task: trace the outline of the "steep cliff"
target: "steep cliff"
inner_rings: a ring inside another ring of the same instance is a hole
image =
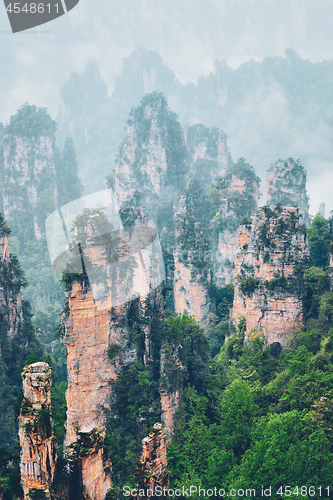
[[[142,490],[140,496],[140,491],[138,493],[137,498],[148,498],[153,495],[148,490],[154,492],[157,486],[163,488],[168,486],[167,461],[167,446],[165,434],[160,423],[155,423],[151,432],[142,440],[142,448],[143,448],[138,469],[136,475],[137,485],[137,489]]]
[[[184,132],[185,141],[189,154],[189,168],[188,177],[192,179],[196,178],[200,183],[202,189],[207,190],[213,183],[218,176],[224,176],[227,170],[232,164],[230,153],[227,144],[227,137],[224,132],[216,128],[208,128],[201,124],[197,124],[189,127],[185,127]]]
[[[25,301],[21,301],[21,288],[25,283],[25,278],[17,259],[10,255],[9,242],[10,230],[0,214],[0,313],[1,317],[0,340],[0,372],[1,376],[0,389],[0,443],[13,447],[17,439],[14,421],[14,404],[19,394],[21,383],[20,373],[27,356],[33,353],[41,355],[41,348],[36,338],[34,326],[31,322],[31,316],[30,305]]]
[[[159,195],[183,185],[187,167],[186,162],[187,152],[181,127],[177,120],[176,115],[169,110],[164,95],[157,93],[145,95],[138,108],[131,110],[124,135],[124,139],[120,147],[115,167],[113,187],[118,205],[121,206],[125,200],[131,198],[135,192],[147,192],[151,195]]]
[[[208,191],[203,190],[199,180],[190,180],[183,196],[177,199],[174,205],[174,217],[176,221],[176,246],[174,252],[175,269],[174,276],[174,287],[175,309],[178,314],[186,310],[191,314],[202,324],[213,306],[209,291],[212,285],[221,288],[234,281],[235,273],[235,260],[239,245],[239,239],[237,229],[242,219],[249,217],[255,212],[258,206],[259,190],[259,179],[255,174],[253,167],[245,163],[241,158],[236,164],[228,168],[226,172],[216,178]]]
[[[11,249],[17,255],[26,274],[28,283],[23,295],[32,305],[36,327],[43,342],[50,344],[54,339],[54,332],[59,321],[59,313],[64,303],[64,297],[59,284],[59,275],[55,274],[51,266],[45,236],[45,221],[48,215],[63,204],[80,196],[80,183],[77,176],[77,164],[72,140],[66,141],[63,153],[59,152],[55,139],[56,124],[50,117],[45,109],[25,104],[11,118],[4,130],[3,145],[0,155],[1,197],[4,212],[12,229]],[[59,349],[62,367],[59,373],[64,373],[64,351]]]
[[[58,197],[58,192],[56,178],[56,162],[54,144],[55,124],[44,110],[31,106],[25,105],[11,119],[10,124],[6,127],[3,146],[2,193],[4,217],[11,223],[13,232],[22,233],[27,240],[34,234],[35,238],[40,239],[47,210],[56,208]]]
[[[30,498],[29,494],[34,490],[40,490],[44,492],[46,498],[51,499],[50,491],[55,472],[57,457],[57,448],[56,439],[52,434],[51,399],[50,387],[52,382],[51,377],[51,370],[47,363],[38,362],[26,367],[22,374],[23,380],[23,398],[19,420],[19,434],[21,450],[21,458],[20,462],[21,474],[21,482],[26,499]]]
[[[135,263],[135,257],[142,247],[148,246],[143,236],[149,228],[149,221],[140,210],[116,237],[103,212],[94,210],[90,211],[85,210],[74,222],[73,252],[77,251],[77,258],[81,259],[84,272],[73,274],[68,269],[62,278],[67,292],[68,308],[63,318],[65,329],[63,340],[67,348],[68,377],[66,434],[65,445],[79,461],[82,482],[85,486],[85,494],[96,500],[104,500],[106,493],[111,487],[111,465],[104,442],[106,428],[110,433],[110,423],[122,409],[121,397],[125,387],[120,383],[127,374],[132,372],[139,387],[138,397],[142,386],[150,385],[149,367],[154,371],[152,362],[158,362],[159,346],[151,347],[150,340],[151,324],[145,316],[145,307],[156,314],[163,312],[163,298],[158,289],[152,290],[148,299],[149,286],[145,289],[141,283],[147,279],[152,286],[154,282],[154,265],[149,265],[138,273],[139,261]],[[156,399],[156,388],[149,398]],[[142,423],[147,419],[141,413]],[[128,423],[119,423],[126,427]]]
[[[85,195],[103,189],[105,178],[113,168],[118,149],[123,137],[123,132],[130,112],[146,94],[154,92],[163,92],[164,95],[168,95],[181,86],[174,74],[161,59],[157,53],[139,47],[130,56],[123,59],[121,73],[116,77],[111,97],[108,96],[108,86],[101,76],[97,64],[93,62],[89,63],[81,74],[72,73],[60,92],[61,98],[57,120],[59,130],[57,135],[60,145],[64,144],[66,137],[71,136],[77,146],[80,174],[83,183]],[[91,168],[94,168],[95,176],[91,179]]]
[[[260,179],[256,175],[252,166],[247,164],[242,157],[228,172],[214,183],[214,189],[217,190],[220,201],[218,209],[213,221],[217,243],[215,243],[214,276],[217,285],[221,287],[233,282],[235,277],[235,260],[239,245],[239,239],[237,231],[241,221],[252,216],[258,208]]]
[[[181,314],[187,311],[189,315],[194,315],[197,321],[203,323],[209,311],[209,301],[207,289],[207,285],[211,278],[209,252],[210,247],[205,227],[203,226],[193,210],[191,198],[180,197],[175,203],[174,208],[174,215],[177,221],[176,226],[176,247],[174,253],[174,260],[175,264],[174,275],[174,291],[175,309],[176,313]]]
[[[308,255],[306,240],[306,231],[299,224],[298,208],[288,207],[283,208],[278,206],[274,210],[264,207],[252,219],[240,227],[238,231],[240,247],[235,264],[235,292],[232,313],[232,320],[237,323],[243,316],[246,320],[246,334],[256,329],[266,337],[268,343],[279,342],[283,345],[287,344],[287,335],[297,323],[301,323],[303,319],[303,307],[301,290],[299,284],[298,265],[304,257]]]
[[[301,222],[308,226],[310,225],[309,208],[309,198],[306,189],[306,172],[299,162],[290,158],[285,161],[280,160],[270,167],[267,173],[265,192],[266,190],[267,204],[273,209],[279,203],[283,206],[298,207],[299,213],[302,217]]]

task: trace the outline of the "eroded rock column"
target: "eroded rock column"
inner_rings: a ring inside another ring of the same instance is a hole
[[[148,498],[155,495],[155,491],[157,486],[161,488],[167,487],[168,483],[167,464],[167,445],[166,436],[162,429],[162,423],[156,423],[148,436],[143,439],[142,444],[143,448],[139,466],[137,472],[138,489],[139,494],[137,498]],[[145,495],[141,495],[143,491]]]
[[[25,499],[29,499],[29,493],[33,490],[43,490],[47,499],[51,499],[50,492],[51,486],[54,476],[57,457],[57,448],[56,439],[52,434],[51,401],[51,369],[47,363],[39,362],[29,366],[22,372],[23,382],[23,400],[19,420],[19,434],[21,449],[21,458],[20,462],[21,474],[21,483],[24,491]]]
[[[233,321],[237,323],[242,316],[246,319],[246,331],[248,335],[255,328],[266,337],[268,344],[278,342],[285,346],[288,340],[287,335],[296,325],[303,322],[303,307],[297,274],[295,270],[297,265],[308,252],[304,231],[299,225],[299,216],[297,208],[285,207],[278,207],[273,211],[267,207],[260,210],[257,215],[253,217],[250,225],[242,225],[239,229],[239,238],[241,243],[235,264],[236,280],[232,316]]]

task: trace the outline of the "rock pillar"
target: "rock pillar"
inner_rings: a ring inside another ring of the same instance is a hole
[[[54,476],[57,457],[57,448],[56,439],[52,434],[51,401],[51,369],[47,363],[39,362],[31,365],[24,369],[22,374],[23,380],[23,400],[19,420],[19,434],[21,449],[21,458],[20,462],[21,474],[21,482],[23,489],[25,499],[30,499],[29,493],[35,490],[42,490],[45,494],[45,498],[50,499],[51,484],[53,480]]]

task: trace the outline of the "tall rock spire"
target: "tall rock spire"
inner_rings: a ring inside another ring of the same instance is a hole
[[[40,490],[44,492],[47,499],[51,499],[51,485],[54,477],[57,458],[57,448],[56,439],[52,434],[51,401],[51,369],[47,363],[39,362],[29,366],[22,372],[23,382],[23,398],[19,420],[19,434],[21,450],[21,458],[20,462],[21,474],[21,482],[26,499],[30,498],[29,494],[34,490]]]
[[[290,158],[284,161],[279,160],[268,169],[266,180],[266,189],[267,205],[273,209],[279,202],[282,206],[289,207],[298,207],[299,213],[302,217],[300,222],[308,226],[310,225],[309,208],[309,200],[306,188],[306,172],[301,163]]]

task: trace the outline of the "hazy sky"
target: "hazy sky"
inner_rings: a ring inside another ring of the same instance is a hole
[[[73,71],[81,71],[89,61],[96,60],[111,92],[113,88],[115,76],[120,73],[122,59],[130,54],[139,46],[156,51],[175,73],[182,82],[195,81],[201,75],[207,75],[212,70],[214,58],[225,59],[233,68],[250,59],[261,60],[266,56],[283,55],[286,47],[291,47],[301,56],[315,62],[333,58],[333,0],[112,0],[80,0],[80,4],[68,14],[39,28],[12,35],[3,1],[0,5],[0,38],[1,42],[0,61],[0,120],[6,122],[22,103],[27,102],[48,108],[51,115],[55,117],[60,99],[59,90]],[[321,198],[315,185],[324,181],[319,175],[311,181],[311,191],[317,193],[316,200]],[[233,138],[229,133],[229,144],[240,152],[242,147],[238,138]],[[331,139],[325,129],[322,141],[331,148]],[[327,178],[332,170],[330,162],[321,168]],[[308,141],[298,133],[297,141]],[[330,195],[327,188],[325,199]],[[266,106],[260,112],[265,112]],[[321,131],[316,134],[321,137]]]
[[[215,57],[225,59],[233,68],[252,58],[258,60],[266,56],[283,55],[286,48],[290,46],[304,58],[317,61],[333,57],[333,0],[236,0],[114,0],[110,2],[103,0],[80,0],[79,4],[68,14],[39,28],[12,35],[3,2],[0,6],[1,73],[0,80],[0,120],[5,121],[21,103],[27,101],[48,107],[54,117],[59,101],[59,89],[72,71],[81,71],[90,60],[96,59],[111,90],[116,76],[120,71],[122,59],[140,46],[157,52],[183,82],[194,81],[202,74],[206,75],[211,71]]]

